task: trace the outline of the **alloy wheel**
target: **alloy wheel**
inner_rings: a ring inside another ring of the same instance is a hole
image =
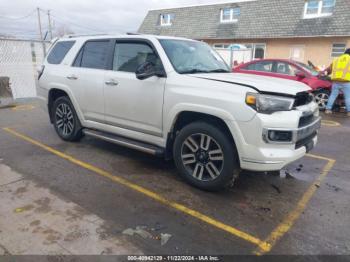
[[[57,106],[55,114],[56,116],[56,124],[57,128],[59,131],[63,136],[67,136],[71,135],[74,130],[74,119],[72,110],[70,106],[65,103],[62,103]]]
[[[318,105],[320,109],[325,109],[327,105],[329,97],[330,96],[326,93],[322,92],[315,94],[315,100]]]
[[[181,152],[181,156],[182,162],[187,171],[196,179],[200,181],[210,181],[214,180],[219,177],[222,171],[224,164],[224,154],[221,146],[217,143],[215,139],[210,136],[205,134],[200,133],[198,134],[193,134],[186,138],[182,145]]]

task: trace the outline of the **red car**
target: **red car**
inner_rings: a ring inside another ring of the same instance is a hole
[[[275,77],[293,80],[302,82],[310,86],[315,96],[316,100],[319,105],[320,109],[324,109],[327,103],[331,89],[332,84],[329,80],[323,79],[319,77],[319,73],[310,66],[303,63],[291,60],[277,59],[263,59],[261,60],[257,60],[239,65],[233,69],[233,72],[240,73],[251,74]]]

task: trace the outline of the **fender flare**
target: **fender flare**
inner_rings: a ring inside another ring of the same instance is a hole
[[[48,92],[48,97],[49,95],[50,97],[50,92],[55,89],[58,90],[65,92],[72,103],[74,107],[74,109],[77,115],[80,122],[81,123],[83,123],[85,121],[83,115],[82,111],[81,111],[77,101],[74,97],[73,93],[70,91],[71,90],[64,85],[56,83],[54,86],[50,86]],[[50,109],[49,107],[49,112],[51,112]],[[49,97],[48,98],[49,101]],[[51,119],[51,116],[50,117]]]
[[[166,141],[168,141],[166,147],[169,147],[168,143],[171,138],[172,132],[180,114],[184,112],[192,112],[205,114],[221,119],[226,125],[234,141],[239,159],[240,159],[241,149],[242,145],[240,135],[241,137],[241,132],[236,122],[236,119],[228,112],[219,108],[215,107],[199,105],[195,104],[183,103],[179,103],[172,108],[167,115],[164,116],[164,133],[166,137]]]
[[[235,120],[232,115],[228,112],[219,108],[210,106],[206,106],[197,104],[183,103],[179,103],[174,106],[168,113],[168,114],[163,117],[164,119],[164,133],[166,134],[172,131],[180,113],[185,112],[194,112],[199,113],[206,114],[219,118],[225,122],[230,121],[235,121]]]

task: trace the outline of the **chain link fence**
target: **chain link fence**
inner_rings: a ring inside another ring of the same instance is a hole
[[[13,96],[15,99],[35,97],[36,93],[37,67],[40,66],[43,61],[44,57],[43,45],[40,41],[11,39],[0,39],[0,77],[9,77]],[[49,47],[50,43],[45,43],[47,50]]]

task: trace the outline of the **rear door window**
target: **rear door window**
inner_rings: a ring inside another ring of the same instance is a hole
[[[48,56],[47,60],[49,64],[59,64],[62,62],[66,55],[72,47],[74,45],[75,41],[63,41],[56,43],[56,44]]]
[[[107,64],[108,53],[109,47],[109,40],[104,40],[106,41],[90,41],[86,42],[83,48],[79,53],[73,65],[73,66],[78,67],[88,68],[95,69],[105,69]]]

